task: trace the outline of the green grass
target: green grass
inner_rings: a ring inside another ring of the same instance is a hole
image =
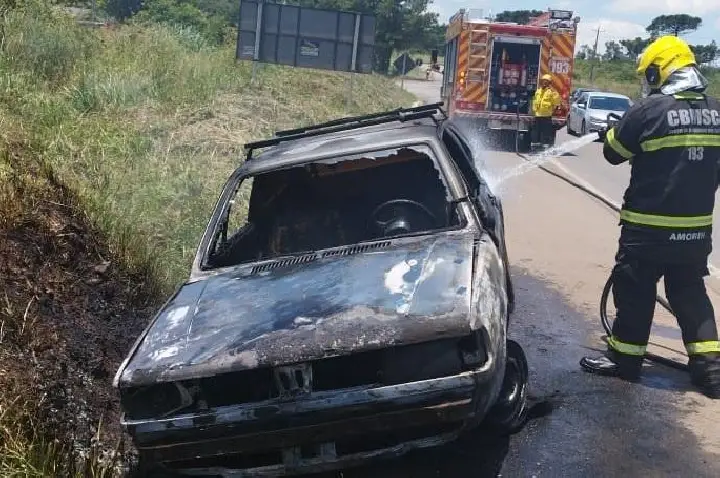
[[[7,12],[4,23],[4,43],[0,61],[0,125],[4,149],[0,163],[0,183],[12,176],[33,184],[37,169],[29,173],[17,159],[29,156],[44,166],[39,169],[58,179],[76,194],[90,222],[108,239],[113,261],[124,264],[130,274],[145,274],[155,296],[162,299],[187,277],[196,246],[222,185],[232,170],[242,163],[242,143],[270,135],[275,130],[343,116],[409,105],[416,99],[382,76],[356,75],[351,99],[347,106],[349,75],[265,65],[258,69],[257,82],[251,83],[251,65],[234,62],[234,36],[223,46],[212,46],[190,29],[154,26],[124,26],[111,29],[80,28],[69,18],[56,16],[43,7],[32,6]],[[0,476],[53,476],[67,457],[65,445],[44,439],[30,409],[43,405],[39,397],[25,397],[19,402],[9,388],[0,392]],[[18,210],[33,201],[16,201],[7,189],[0,188],[0,216],[6,219],[23,216]],[[11,155],[12,145],[22,145],[23,156]],[[22,187],[25,195],[35,194],[32,189]],[[5,373],[0,363],[0,384]],[[4,346],[0,339],[0,358]]]
[[[591,86],[618,93],[624,94],[632,98],[638,98],[641,92],[640,83],[635,73],[635,63],[631,61],[619,61],[595,62],[592,83],[590,79],[591,62],[584,60],[575,60],[573,87]],[[720,95],[720,71],[713,69],[707,69],[703,68],[703,72],[709,81],[708,93],[714,95]]]

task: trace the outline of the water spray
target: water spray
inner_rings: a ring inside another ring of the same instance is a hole
[[[574,151],[600,138],[604,138],[604,133],[591,133],[571,141],[564,143],[559,148],[553,148],[537,155],[532,155],[528,158],[519,152],[518,143],[516,139],[516,154],[531,165],[530,169],[538,168],[551,175],[564,181],[574,187],[597,199],[614,211],[619,214],[621,209],[605,196],[566,176],[546,168],[543,163],[558,156]],[[602,291],[600,302],[600,315],[601,323],[606,333],[603,341],[607,344],[612,334],[612,328],[607,315],[607,305],[613,285],[613,276],[611,272]],[[644,358],[650,361],[662,364],[681,371],[687,371],[687,365],[646,351]],[[673,317],[677,318],[670,305],[665,298],[656,293],[656,302],[663,306]],[[607,118],[608,129],[612,128],[621,117],[611,112]],[[538,156],[546,158],[536,164],[532,164]]]
[[[516,166],[502,171],[498,174],[494,174],[488,170],[482,159],[480,152],[485,149],[476,129],[472,127],[472,134],[467,134],[473,153],[476,167],[483,172],[490,189],[495,194],[500,194],[502,186],[507,180],[524,174],[534,169],[541,169],[551,174],[557,174],[543,167],[544,164],[556,158],[573,152],[597,140],[599,134],[591,133],[553,147],[541,152],[527,155],[520,152],[520,108],[523,102],[519,100],[515,102],[516,127],[515,134],[515,153],[525,161]]]
[[[577,138],[539,153],[526,155],[516,151],[516,153],[523,158],[525,162],[521,163],[504,174],[499,179],[500,184],[513,177],[521,175],[534,169],[542,169],[547,172],[543,165],[551,160],[577,150],[597,140],[597,133],[590,133],[579,138]]]

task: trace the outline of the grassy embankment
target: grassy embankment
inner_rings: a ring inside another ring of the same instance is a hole
[[[593,83],[590,82],[590,72],[591,66],[590,62],[583,60],[575,60],[573,88],[585,86],[591,86],[618,93],[624,94],[632,98],[640,97],[640,85],[635,72],[635,63],[631,61],[599,62],[595,63]],[[703,72],[709,81],[708,93],[714,95],[720,95],[720,71],[715,69],[707,69],[703,68]]]
[[[101,475],[97,450],[112,449],[117,439],[117,405],[110,385],[115,369],[155,307],[186,275],[197,241],[223,182],[241,160],[241,145],[248,140],[263,137],[274,130],[350,114],[408,105],[415,99],[380,76],[357,75],[350,109],[345,109],[347,75],[269,66],[260,69],[258,85],[250,85],[250,65],[234,63],[232,37],[224,47],[210,46],[190,30],[131,26],[109,29],[80,28],[67,18],[54,17],[43,9],[32,8],[27,11],[13,10],[5,16],[3,49],[0,59],[0,370],[0,476],[81,476],[85,471],[71,468],[73,450],[86,455],[93,476]]]

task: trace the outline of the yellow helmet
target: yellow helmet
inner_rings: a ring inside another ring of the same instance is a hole
[[[670,75],[680,68],[691,65],[696,65],[696,61],[694,53],[686,42],[678,37],[671,35],[667,35],[658,38],[647,46],[638,58],[637,65],[637,72],[651,88],[657,88],[663,85]]]

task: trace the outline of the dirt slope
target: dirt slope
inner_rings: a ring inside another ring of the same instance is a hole
[[[25,169],[29,160],[22,156],[23,148],[15,144],[0,166],[0,387],[5,399],[15,400],[16,407],[0,411],[0,442],[11,448],[10,440],[21,440],[11,430],[32,419],[36,437],[24,437],[30,442],[50,442],[57,438],[83,455],[97,447],[91,444],[101,422],[102,448],[114,447],[120,437],[117,399],[111,384],[114,373],[135,339],[147,322],[152,309],[143,293],[143,278],[128,276],[113,262],[106,246],[76,207],[77,202],[73,195],[36,166]],[[23,171],[18,171],[18,164],[23,164]],[[18,452],[27,448],[17,445]]]

